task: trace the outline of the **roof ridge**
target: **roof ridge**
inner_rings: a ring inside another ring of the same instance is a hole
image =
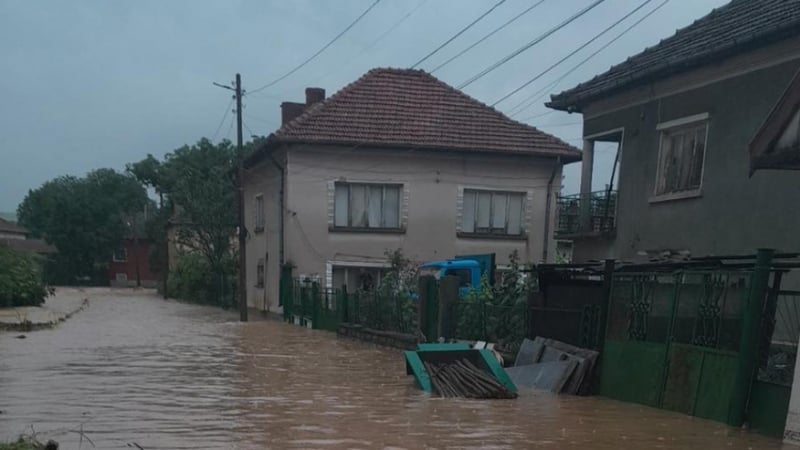
[[[793,34],[800,34],[800,0],[733,0],[728,3],[713,9],[708,13],[676,31],[669,36],[616,64],[590,79],[551,96],[548,106],[558,109],[581,109],[576,103],[583,103],[608,92],[619,90],[636,83],[668,76],[673,72],[681,72],[729,56],[732,50],[739,48],[745,49],[755,44],[765,45],[775,40],[788,37],[787,30],[795,30]]]

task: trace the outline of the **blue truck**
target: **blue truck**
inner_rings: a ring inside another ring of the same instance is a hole
[[[421,266],[420,275],[430,275],[440,279],[445,276],[456,276],[459,280],[459,291],[460,297],[464,297],[469,293],[471,289],[479,287],[484,274],[488,277],[488,281],[492,284],[494,283],[495,263],[495,254],[483,254],[479,255],[471,255],[457,256],[453,259],[433,261],[425,263]]]

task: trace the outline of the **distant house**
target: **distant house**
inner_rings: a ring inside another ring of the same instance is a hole
[[[324,89],[307,88],[305,103],[282,102],[282,124],[246,162],[244,185],[246,203],[248,304],[271,312],[278,309],[279,275],[282,264],[293,265],[294,274],[318,278],[323,286],[355,289],[380,283],[381,271],[387,267],[386,251],[400,248],[412,260],[423,261],[477,253],[496,253],[498,265],[508,264],[508,255],[516,250],[523,261],[555,261],[556,245],[552,238],[555,214],[555,197],[560,189],[562,165],[580,160],[579,150],[533,127],[515,121],[420,70],[373,69],[326,100]]]
[[[158,276],[151,268],[149,259],[153,243],[147,239],[141,239],[125,238],[114,252],[108,265],[109,285],[113,287],[140,287],[155,288],[158,283]]]
[[[42,240],[38,239],[29,238],[29,230],[10,221],[0,218],[0,245],[5,245],[14,250],[30,253],[41,254],[46,254],[55,253],[56,249]]]
[[[794,251],[800,250],[800,208],[800,177],[787,171],[757,171],[749,177],[751,169],[787,165],[798,169],[797,130],[800,92],[796,75],[800,66],[800,0],[735,0],[680,30],[668,38],[574,88],[552,96],[549,108],[583,114],[583,165],[580,195],[559,200],[559,237],[572,239],[574,261],[611,257],[626,260],[646,259],[670,255],[715,255],[752,254],[759,246]],[[618,143],[618,189],[592,194],[594,149],[596,142]]]

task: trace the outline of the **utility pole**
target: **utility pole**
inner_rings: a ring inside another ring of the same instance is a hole
[[[246,282],[246,239],[247,233],[245,225],[245,220],[243,178],[244,171],[243,164],[242,108],[242,99],[241,76],[237,73],[235,79],[235,84],[234,88],[217,83],[212,83],[216,86],[235,91],[237,127],[237,173],[236,177],[237,197],[238,221],[238,244],[239,260],[238,283],[238,301],[240,317],[240,321],[244,322],[248,321]]]

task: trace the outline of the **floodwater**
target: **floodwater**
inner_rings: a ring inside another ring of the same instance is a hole
[[[401,352],[336,338],[334,334],[268,321],[239,324],[235,314],[212,308],[165,301],[151,295],[127,291],[92,295],[90,306],[55,329],[29,333],[26,339],[15,339],[16,333],[0,333],[0,442],[33,430],[42,438],[56,438],[64,449],[83,448],[208,449],[315,448],[330,449],[513,448],[644,449],[649,448],[782,449],[780,441],[726,427],[717,423],[607,399],[558,396],[528,391],[515,400],[472,401],[431,398],[417,389],[411,377],[406,376]]]

